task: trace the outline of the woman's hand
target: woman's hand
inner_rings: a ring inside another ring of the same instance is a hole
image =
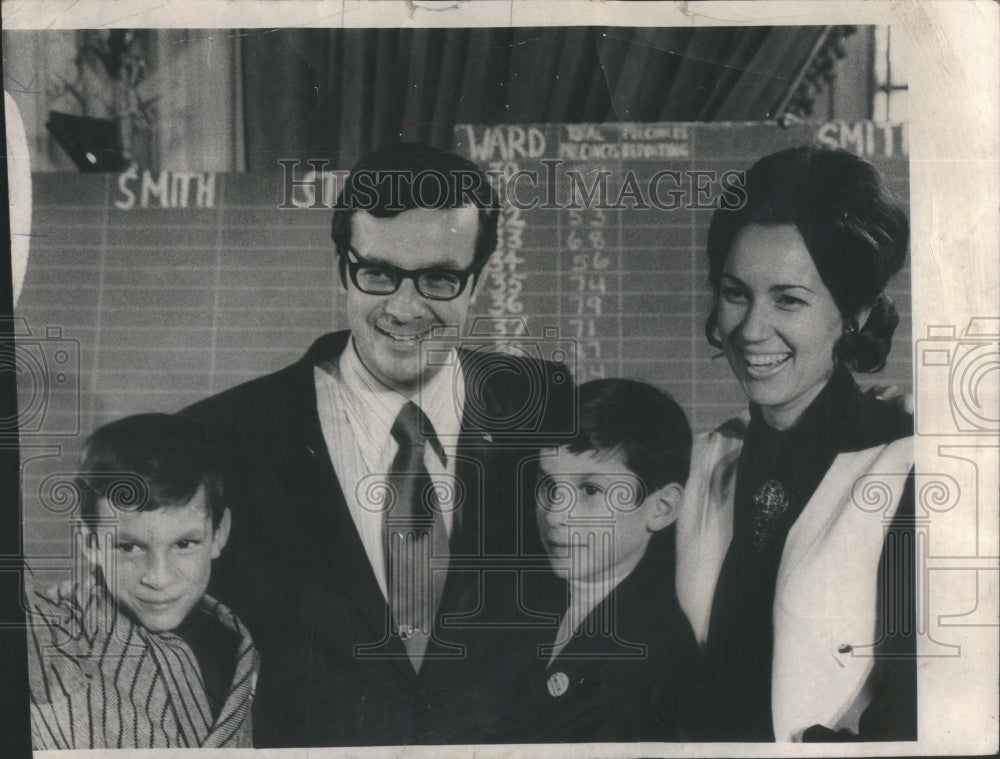
[[[38,589],[39,594],[55,605],[72,598],[74,586],[73,578],[69,578],[57,584]]]
[[[914,412],[914,397],[912,393],[905,393],[896,385],[873,385],[865,391],[867,395],[881,401],[887,402],[904,411],[912,415]]]

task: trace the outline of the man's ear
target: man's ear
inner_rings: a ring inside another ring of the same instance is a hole
[[[337,266],[337,277],[336,275],[337,289],[338,293],[342,296],[347,293],[347,283],[346,281],[349,274],[345,265],[338,255]]]
[[[673,482],[665,485],[647,496],[644,502],[647,511],[646,522],[647,529],[651,532],[660,531],[676,521],[682,504],[684,489],[679,483]]]
[[[469,290],[470,296],[475,294],[477,288],[479,284],[483,268],[484,270],[486,263],[471,275],[471,280],[469,284]]]
[[[219,557],[229,538],[231,523],[231,514],[229,508],[225,508],[218,525],[213,532],[212,543],[212,560]]]

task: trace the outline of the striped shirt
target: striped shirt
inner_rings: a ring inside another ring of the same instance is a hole
[[[55,603],[34,589],[29,577],[26,596],[28,613],[28,646],[32,739],[35,750],[54,749],[186,747],[251,747],[251,706],[260,658],[246,628],[226,606],[205,595],[195,610],[235,633],[234,642],[238,647],[235,672],[223,705],[214,720],[198,662],[187,643],[175,633],[152,633],[119,612],[106,586],[92,575],[74,587],[71,594]]]

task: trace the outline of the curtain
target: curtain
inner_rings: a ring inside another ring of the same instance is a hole
[[[761,27],[675,28],[547,27],[543,28],[456,28],[188,30],[127,30],[132,64],[130,86],[107,70],[108,50],[121,43],[122,30],[4,32],[4,69],[9,87],[23,112],[34,171],[75,169],[44,127],[50,110],[102,118],[121,117],[125,153],[143,169],[186,171],[272,170],[281,158],[323,158],[344,169],[374,147],[403,138],[451,148],[455,123],[501,124],[550,122],[768,120],[790,102],[801,116],[835,73],[831,62],[844,54],[838,44],[851,27]]]
[[[245,169],[242,81],[240,70],[241,47],[232,31],[221,29],[176,30],[163,28],[154,35],[151,54],[155,61],[157,83],[153,94],[157,116],[153,144],[155,152],[150,162],[172,171],[240,171]]]
[[[319,158],[345,169],[368,150],[395,139],[417,140],[450,148],[455,123],[497,124],[547,122],[772,120],[829,32],[827,27],[652,28],[556,27],[552,28],[259,30],[241,32],[245,102],[247,167],[252,170],[272,169],[279,158]]]

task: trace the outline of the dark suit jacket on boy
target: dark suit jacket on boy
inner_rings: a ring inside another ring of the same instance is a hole
[[[347,331],[321,337],[298,363],[205,400],[182,412],[203,420],[219,447],[233,524],[228,547],[213,569],[211,592],[234,608],[254,635],[262,661],[254,712],[255,740],[261,746],[315,746],[477,742],[482,738],[468,714],[473,676],[485,661],[503,668],[507,649],[497,631],[468,626],[491,613],[509,618],[516,612],[489,608],[491,599],[510,599],[507,589],[516,581],[517,553],[543,554],[532,521],[524,519],[521,504],[532,502],[520,491],[524,460],[534,454],[541,441],[536,431],[564,428],[571,410],[572,382],[565,370],[542,362],[522,363],[520,372],[511,372],[512,357],[497,358],[475,351],[459,351],[468,390],[455,473],[465,487],[465,498],[456,514],[450,541],[451,562],[440,608],[441,615],[470,612],[469,618],[438,620],[438,636],[466,648],[448,652],[431,643],[419,674],[415,673],[399,639],[390,638],[379,656],[364,656],[356,647],[386,638],[388,610],[330,461],[317,412],[314,366],[337,358],[349,344]],[[489,572],[482,571],[482,556],[502,557]],[[509,431],[511,418],[522,420],[516,436]],[[504,361],[497,372],[488,370],[492,361]],[[474,613],[485,596],[485,610]]]
[[[698,701],[699,652],[691,627],[679,606],[674,589],[674,526],[655,534],[638,566],[595,608],[551,664],[548,656],[537,657],[522,694],[521,709],[511,721],[510,739],[528,742],[610,742],[665,741],[683,739]],[[601,630],[600,619],[614,618],[613,633]],[[566,600],[564,584],[559,614],[566,610]],[[545,643],[552,644],[554,636],[550,633]],[[591,622],[595,633],[585,632]]]

